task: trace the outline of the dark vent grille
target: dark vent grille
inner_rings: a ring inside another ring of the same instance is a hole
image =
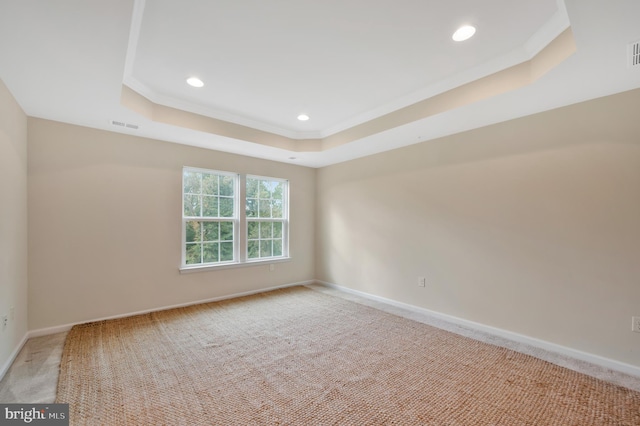
[[[111,123],[111,124],[115,126],[124,127],[129,129],[136,130],[139,128],[139,125],[112,120]]]
[[[636,66],[640,66],[640,41],[636,41],[638,42],[631,43],[629,46],[629,66],[632,67]]]

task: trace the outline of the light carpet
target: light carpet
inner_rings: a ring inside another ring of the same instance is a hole
[[[538,425],[593,425],[640,426],[640,393],[605,382],[511,350],[484,343],[307,288],[296,287],[235,299],[75,326],[68,334],[63,353],[56,402],[70,403],[71,424],[76,425]]]

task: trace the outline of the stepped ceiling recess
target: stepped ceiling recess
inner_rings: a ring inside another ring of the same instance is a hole
[[[0,76],[26,113],[31,116],[173,142],[314,167],[323,166],[591,99],[640,87],[640,66],[630,64],[630,47],[640,40],[640,2],[633,0],[400,0],[375,2],[360,0],[276,0],[270,1],[218,0],[0,0]],[[452,34],[463,25],[475,26],[475,35],[464,41],[453,41]],[[200,79],[203,87],[193,87],[186,82],[191,76]]]

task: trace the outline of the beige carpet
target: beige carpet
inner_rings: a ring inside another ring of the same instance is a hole
[[[477,341],[302,287],[297,287],[232,300],[77,326],[69,332],[63,354],[56,402],[70,403],[71,425],[521,425],[616,425],[640,426],[640,394],[525,355]]]

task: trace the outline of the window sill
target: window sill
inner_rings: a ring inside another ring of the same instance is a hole
[[[193,266],[183,266],[179,268],[180,274],[185,274],[217,270],[238,268],[256,266],[262,266],[271,264],[288,262],[293,259],[290,257],[280,257],[276,258],[271,258],[241,262],[229,263],[215,265]]]

